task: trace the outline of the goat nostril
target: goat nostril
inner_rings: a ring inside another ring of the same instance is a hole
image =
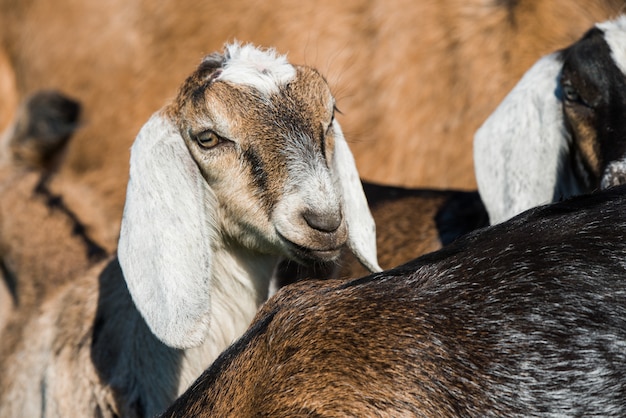
[[[327,214],[310,210],[306,210],[302,215],[305,220],[310,227],[317,230],[325,232],[333,232],[337,230],[341,224],[342,220],[342,217],[340,213],[334,214]]]

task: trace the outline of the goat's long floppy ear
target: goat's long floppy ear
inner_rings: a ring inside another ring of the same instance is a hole
[[[570,140],[564,126],[561,104],[558,94],[558,82],[562,65],[557,52],[539,60],[523,77],[476,133],[474,139],[474,154],[475,172],[480,194],[486,206],[492,224],[501,222],[529,208],[577,193],[579,187],[575,179],[569,156]]]
[[[378,264],[377,256],[375,223],[370,211],[369,207],[356,166],[355,161],[337,121],[335,121],[333,127],[335,134],[335,149],[333,162],[334,170],[338,174],[340,186],[342,190],[344,214],[348,228],[348,246],[363,266],[372,272],[377,272],[382,270]]]
[[[128,288],[136,306],[153,333],[166,344],[173,347],[186,348],[200,344],[206,335],[209,324],[211,273],[210,265],[212,256],[210,247],[213,230],[211,214],[212,194],[179,134],[171,122],[164,115],[156,113],[144,126],[139,133],[131,150],[130,174],[119,242],[118,257]]]

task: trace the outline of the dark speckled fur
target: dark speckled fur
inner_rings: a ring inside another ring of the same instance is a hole
[[[225,352],[163,416],[168,417],[196,416],[279,417],[342,417],[575,416],[624,416],[626,412],[626,218],[626,188],[615,189],[531,210],[507,222],[466,235],[440,251],[428,254],[393,270],[350,281],[310,281],[287,286],[265,305],[246,335]]]

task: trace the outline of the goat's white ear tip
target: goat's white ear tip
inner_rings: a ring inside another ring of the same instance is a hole
[[[348,244],[351,250],[361,264],[371,272],[379,272],[383,269],[378,265],[377,254],[376,239],[375,226],[368,234],[360,233],[362,234],[350,233],[351,237]],[[373,219],[371,219],[371,220],[373,224]]]
[[[368,257],[368,258],[361,261],[364,266],[371,272],[374,273],[381,272],[383,269],[379,266],[378,262],[377,257]]]
[[[373,263],[368,269],[373,273],[378,273],[383,271],[383,270],[377,263]]]

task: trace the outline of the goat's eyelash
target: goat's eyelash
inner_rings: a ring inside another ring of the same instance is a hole
[[[328,135],[332,129],[335,118],[334,114],[333,114],[330,121],[327,126],[326,129],[325,134]]]
[[[201,147],[205,149],[210,149],[215,147],[229,140],[221,136],[211,129],[208,129],[194,134],[190,134],[191,138]]]
[[[336,106],[337,105],[333,105],[332,111],[331,118],[326,128],[325,133],[327,135],[329,134],[332,129],[334,121],[335,121],[335,114],[337,113],[341,114],[341,113]]]

